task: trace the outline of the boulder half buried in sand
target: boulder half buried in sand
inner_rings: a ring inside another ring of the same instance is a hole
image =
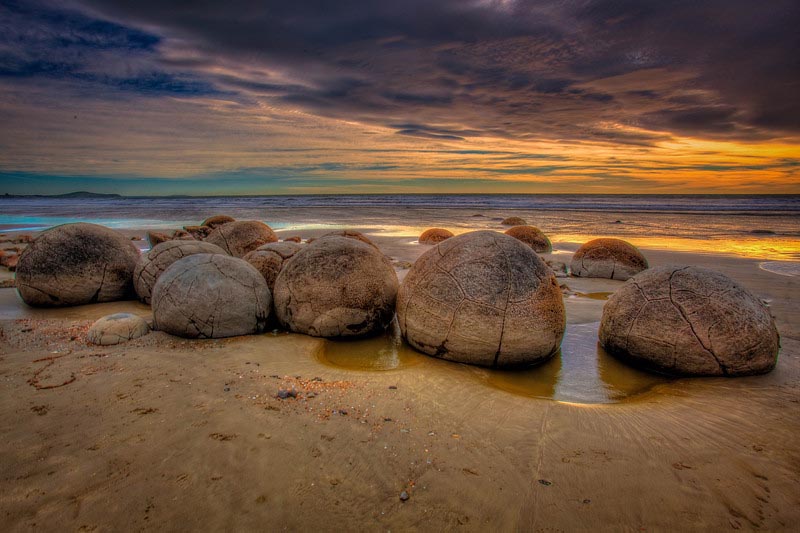
[[[430,228],[423,232],[418,239],[418,242],[422,244],[431,245],[437,244],[445,240],[454,236],[452,232],[443,228]]]
[[[124,235],[104,226],[86,223],[74,223],[54,227],[42,233],[20,255],[16,272],[16,284],[20,295],[27,304],[35,306],[69,306],[126,299],[133,296],[133,271],[139,257],[139,252],[135,245]]]
[[[177,336],[191,338],[220,338],[262,332],[266,325],[271,306],[271,295],[266,283],[260,273],[244,260],[220,254],[194,254],[176,261],[160,276],[153,289],[152,302],[154,317],[154,328]]]
[[[303,248],[303,245],[293,242],[285,241],[283,242],[268,243],[245,255],[243,259],[256,268],[262,275],[271,291],[273,290],[276,279],[286,261]]]
[[[565,329],[565,310],[560,289],[553,273],[530,247],[511,237],[492,231],[478,231],[460,235],[444,241],[422,255],[408,273],[398,293],[397,308],[399,324],[403,335],[413,347],[429,355],[449,360],[491,367],[502,367],[538,363],[550,358],[559,348]]]
[[[225,251],[216,245],[204,242],[188,240],[171,240],[157,245],[139,258],[133,276],[135,290],[140,300],[145,303],[150,304],[152,291],[158,279],[165,270],[176,261],[187,256],[200,253],[219,254],[227,255]]]
[[[536,253],[548,253],[552,252],[552,244],[548,237],[537,227],[528,225],[522,225],[520,226],[515,226],[507,230],[505,234],[517,239],[531,247]]]
[[[205,226],[214,229],[220,226],[228,223],[235,222],[235,218],[225,215],[216,215],[208,218],[204,220],[201,224],[201,226]]]
[[[518,226],[527,225],[527,221],[520,217],[512,216],[514,217],[509,217],[502,220],[501,224],[507,226]]]
[[[678,375],[736,376],[765,373],[773,369],[776,363],[780,345],[779,335],[770,312],[761,301],[724,274],[704,268],[665,266],[647,270],[633,277],[610,297],[604,308],[599,334],[601,344],[615,356],[658,371]]]
[[[89,329],[87,333],[87,341],[96,345],[114,345],[126,342],[130,340],[138,338],[149,333],[150,328],[146,320],[134,314],[128,313],[118,313],[99,318]]]
[[[206,237],[206,242],[214,244],[225,250],[229,254],[235,257],[241,257],[265,244],[278,241],[278,238],[269,226],[259,221],[238,221],[227,223],[217,227]]]
[[[574,254],[570,266],[571,274],[578,277],[605,278],[624,281],[648,268],[648,261],[636,247],[629,243],[620,239],[610,238],[601,238],[592,240],[582,245]]]
[[[362,336],[384,330],[393,318],[398,285],[397,276],[388,259],[376,248],[352,238],[331,236],[319,239],[303,248],[287,261],[276,280],[274,293],[276,314],[280,322],[291,331],[322,337],[343,337]]]

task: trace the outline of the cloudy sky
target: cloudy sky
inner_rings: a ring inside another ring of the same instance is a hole
[[[518,1],[510,0],[340,0],[334,1],[0,0],[0,193],[57,193],[81,190],[130,194],[264,194],[438,192],[625,193],[800,193],[800,1],[681,0],[677,1],[599,0]]]

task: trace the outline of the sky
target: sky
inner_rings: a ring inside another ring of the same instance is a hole
[[[514,1],[506,0],[169,1],[165,0],[0,0],[0,194],[56,194],[79,190],[134,195],[200,194],[429,193],[800,193],[800,1],[680,0],[675,1],[605,0]]]

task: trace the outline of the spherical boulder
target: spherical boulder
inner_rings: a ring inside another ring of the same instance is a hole
[[[285,263],[275,282],[274,294],[276,314],[280,322],[292,331],[323,337],[344,337],[363,336],[385,329],[394,316],[394,308],[398,285],[397,276],[388,259],[377,249],[356,239],[336,236],[329,236],[306,246]]]
[[[154,316],[154,328],[177,336],[191,338],[218,338],[257,333],[265,330],[271,307],[271,295],[265,281],[259,272],[244,260],[225,255],[201,253],[182,258],[166,269],[154,286],[152,296],[152,305]]]
[[[398,292],[397,311],[402,334],[413,347],[429,355],[449,360],[491,367],[508,367],[541,362],[551,357],[559,348],[565,329],[566,320],[561,291],[553,273],[532,249],[518,240],[495,231],[476,231],[457,236],[440,243],[422,255],[410,270]]]
[[[606,278],[624,281],[648,268],[648,261],[637,248],[625,241],[613,238],[601,238],[592,240],[582,245],[574,254],[570,266],[572,275],[579,277]]]
[[[430,228],[423,232],[418,239],[418,243],[429,245],[437,244],[445,240],[454,236],[452,232],[446,229],[440,228]]]
[[[278,238],[269,226],[259,221],[236,221],[220,225],[209,234],[205,241],[220,247],[234,257],[241,257],[265,244],[278,241]]]
[[[780,342],[774,320],[762,302],[727,276],[706,268],[665,266],[647,270],[633,277],[610,297],[604,307],[599,333],[600,341],[607,351],[618,357],[658,371],[679,375],[705,375],[732,376],[758,374],[770,371],[776,364]]]
[[[16,284],[20,295],[27,304],[35,306],[68,306],[125,299],[133,296],[133,271],[139,257],[139,250],[125,235],[103,226],[86,223],[74,223],[54,227],[42,233],[20,255],[16,272]]]
[[[149,333],[150,328],[146,320],[139,316],[129,313],[117,313],[111,315],[105,316],[96,321],[89,329],[87,333],[87,339],[91,344],[100,345],[116,345],[140,337]]]
[[[507,230],[505,234],[515,238],[528,245],[537,253],[548,253],[552,252],[552,245],[549,239],[539,228],[528,225],[522,225],[520,226],[515,226]]]
[[[187,256],[200,253],[221,254],[225,255],[226,251],[211,243],[187,240],[170,240],[157,245],[140,257],[133,274],[134,287],[137,295],[142,302],[150,304],[152,291],[158,279],[165,270],[176,261]]]
[[[518,226],[527,225],[527,221],[521,217],[511,216],[502,220],[501,224],[507,226]]]
[[[262,275],[271,291],[274,289],[275,281],[283,266],[286,261],[303,248],[303,245],[294,242],[286,241],[281,242],[268,243],[245,255],[243,259],[256,268]]]
[[[235,219],[229,216],[225,215],[215,215],[204,220],[201,224],[201,226],[205,226],[213,229],[224,224],[235,222]]]
[[[159,244],[171,240],[170,236],[162,232],[148,231],[147,234],[147,240],[151,247],[151,248]]]

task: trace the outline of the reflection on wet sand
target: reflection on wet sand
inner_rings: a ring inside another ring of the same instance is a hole
[[[437,365],[437,371],[460,373],[465,371],[485,385],[522,396],[576,403],[614,403],[648,391],[655,385],[667,382],[668,378],[647,373],[630,367],[607,354],[597,342],[597,331],[600,323],[568,325],[560,352],[543,364],[525,369],[497,370],[437,361],[417,352],[403,341],[396,322],[384,335],[355,341],[328,340],[317,354],[317,359],[324,364],[349,370],[382,371],[402,369],[425,363]]]

